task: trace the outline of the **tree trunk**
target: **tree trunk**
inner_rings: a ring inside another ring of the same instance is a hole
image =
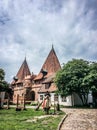
[[[84,105],[84,103],[83,96],[80,94],[78,94],[78,95],[82,102],[82,105]]]
[[[87,105],[88,95],[86,94],[80,95],[82,94],[78,94],[80,99],[81,99],[83,106]]]
[[[74,105],[74,95],[72,93],[71,97],[71,101],[73,107]]]

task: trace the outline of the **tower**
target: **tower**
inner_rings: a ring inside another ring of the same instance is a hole
[[[17,97],[17,95],[21,96],[25,93],[26,93],[25,80],[27,81],[26,83],[27,85],[27,82],[29,83],[30,83],[31,79],[31,74],[26,60],[26,56],[18,72],[14,78],[14,82],[13,80],[11,84],[12,87],[14,92],[13,97],[13,102],[16,103]],[[27,80],[28,78],[29,80],[29,82]],[[31,86],[32,85],[28,86],[31,87]]]
[[[42,100],[43,94],[45,94],[47,91],[52,92],[56,91],[56,87],[53,83],[53,78],[54,78],[57,71],[60,70],[61,67],[57,56],[53,46],[52,47],[42,67],[39,73],[34,80],[35,83],[32,87],[33,92],[34,90],[35,96],[35,100],[40,99]],[[40,95],[42,97],[39,97],[39,93]]]

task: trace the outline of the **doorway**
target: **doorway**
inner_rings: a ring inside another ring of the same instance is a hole
[[[33,90],[31,93],[31,100],[34,101],[35,101],[35,92]]]

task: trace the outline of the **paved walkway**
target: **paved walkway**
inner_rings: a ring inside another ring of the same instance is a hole
[[[68,115],[64,122],[63,123],[62,128],[61,126],[61,130],[97,130],[97,109],[71,109],[67,108],[62,110],[68,114]]]

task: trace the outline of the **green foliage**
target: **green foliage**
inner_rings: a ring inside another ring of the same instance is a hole
[[[91,63],[89,67],[90,67],[90,69],[89,73],[84,79],[83,84],[85,84],[85,86],[89,87],[90,85],[90,90],[94,91],[92,92],[97,92],[97,63],[93,62],[94,63]]]
[[[97,89],[97,63],[91,63],[82,59],[72,59],[74,60],[70,61],[66,64],[64,64],[63,68],[57,73],[55,79],[55,83],[58,88],[58,92],[63,96],[67,96],[72,94],[74,93],[78,94],[78,95],[80,98],[83,104],[86,104],[87,102],[88,94],[90,90],[96,91]]]
[[[9,84],[4,80],[5,76],[5,74],[4,70],[0,68],[0,91],[3,91],[10,92]]]
[[[90,72],[96,74],[97,72],[97,63],[96,62],[92,62],[90,65]]]
[[[0,68],[0,81],[4,80],[5,74],[4,70]]]

